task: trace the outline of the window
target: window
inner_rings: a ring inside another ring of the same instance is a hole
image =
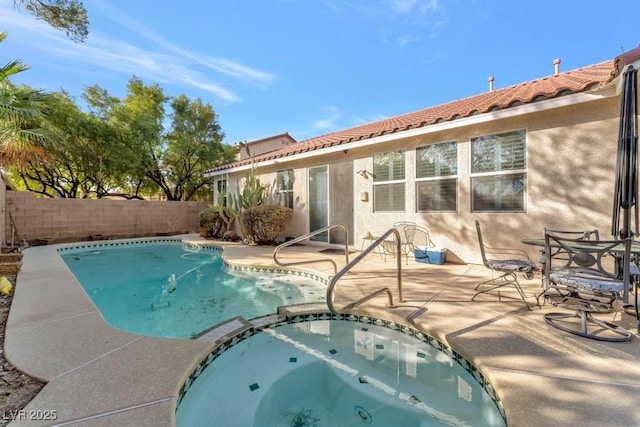
[[[524,211],[526,167],[526,130],[519,130],[510,132],[479,137],[471,139],[471,149],[472,163],[471,167],[472,211],[511,211],[520,212]]]
[[[417,208],[418,212],[457,211],[457,187],[458,157],[457,152],[458,146],[457,142],[445,142],[422,147],[416,149],[416,186]]]
[[[405,154],[403,150],[384,153],[373,155],[373,204],[374,212],[403,212],[405,209]]]
[[[223,179],[224,180],[218,180],[216,183],[216,188],[217,192],[216,197],[216,204],[220,206],[227,206],[227,181]]]
[[[277,192],[278,201],[281,206],[287,207],[293,209],[294,206],[293,191],[294,176],[293,169],[286,170],[277,172]]]

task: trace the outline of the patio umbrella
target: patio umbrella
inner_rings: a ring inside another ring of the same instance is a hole
[[[637,71],[631,64],[623,74],[623,85],[621,97],[621,105],[616,174],[612,225],[612,236],[622,238],[638,236],[638,208],[637,203],[638,199],[637,158],[638,153],[637,90]],[[631,306],[625,304],[625,310],[634,306],[638,331],[640,333],[640,314],[638,306],[638,293],[639,289],[636,281],[635,304]],[[633,212],[634,228],[631,228],[632,208]],[[627,296],[622,303],[628,303]]]
[[[612,235],[617,238],[625,238],[640,234],[638,230],[638,184],[637,157],[638,153],[637,90],[637,71],[633,66],[629,66],[623,74],[623,85],[621,97],[621,105],[617,159],[612,226]],[[632,228],[632,209],[634,223]]]

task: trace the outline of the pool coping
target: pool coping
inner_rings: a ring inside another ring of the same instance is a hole
[[[25,252],[5,333],[5,355],[14,366],[32,376],[49,382],[25,410],[56,410],[59,418],[53,422],[41,420],[15,420],[10,425],[115,425],[120,420],[139,425],[174,426],[176,402],[182,386],[195,367],[215,349],[216,343],[199,340],[151,338],[122,332],[107,325],[55,250],[63,244],[29,248]],[[613,424],[620,426],[640,426],[640,415],[633,408],[640,407],[640,346],[637,332],[630,343],[602,343],[570,336],[546,325],[541,316],[549,307],[530,312],[519,302],[488,298],[471,303],[472,287],[489,274],[482,266],[414,265],[406,267],[405,293],[430,302],[427,311],[410,325],[452,347],[479,369],[494,387],[501,399],[510,425],[552,425],[557,421],[586,426]],[[230,263],[240,267],[275,268],[271,256],[273,248],[253,248],[225,242],[212,243],[193,235],[171,237],[221,247]],[[391,310],[373,301],[357,313],[408,325],[406,308]],[[394,262],[373,258],[367,267],[376,273],[370,284],[388,283],[383,271],[393,271]],[[431,297],[448,279],[457,285],[432,302]],[[315,257],[316,248],[296,248],[300,256]],[[540,285],[524,283],[528,295],[538,291]],[[629,329],[631,315],[621,319]],[[332,273],[318,270],[316,274],[328,276]],[[437,286],[430,283],[430,277],[437,277]]]

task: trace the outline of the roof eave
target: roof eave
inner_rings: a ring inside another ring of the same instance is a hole
[[[535,113],[597,100],[616,95],[615,85],[607,84],[607,85],[587,91],[521,105],[448,121],[377,136],[317,149],[282,157],[274,158],[254,163],[257,168],[283,164],[312,157],[329,154],[347,149],[355,149],[387,142],[394,140],[414,137],[447,130],[528,114]],[[205,172],[205,177],[213,177],[250,170],[253,165],[249,164],[221,170]]]

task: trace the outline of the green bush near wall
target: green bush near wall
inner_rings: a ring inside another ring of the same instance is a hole
[[[206,208],[198,213],[198,223],[200,231],[206,231],[208,237],[221,237],[223,230],[224,222],[220,214],[217,210],[210,208]]]
[[[275,205],[262,205],[248,208],[242,211],[240,218],[242,228],[247,231],[249,235],[244,237],[254,241],[252,242],[259,245],[268,245],[275,244],[278,236],[287,229],[290,223],[293,215],[293,210],[286,207]]]

